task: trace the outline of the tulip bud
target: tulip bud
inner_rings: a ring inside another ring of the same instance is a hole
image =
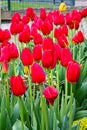
[[[58,92],[55,87],[51,86],[46,87],[43,91],[43,94],[50,104],[53,105],[56,98],[57,98],[58,94]]]
[[[66,5],[63,1],[59,6],[59,11],[62,12],[66,11]]]
[[[17,76],[11,76],[10,79],[10,84],[12,93],[16,96],[21,96],[25,93],[27,88],[21,76],[19,75]]]
[[[46,75],[44,71],[41,66],[37,63],[34,63],[31,68],[31,74],[32,82],[37,83],[39,84],[44,82],[46,79]]]
[[[66,72],[66,74],[68,82],[74,83],[78,82],[80,75],[80,65],[78,63],[74,61],[70,61],[68,64]]]

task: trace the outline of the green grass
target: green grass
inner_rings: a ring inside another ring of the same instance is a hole
[[[11,4],[11,10],[18,10],[25,9],[29,7],[38,8],[44,7],[45,8],[54,8],[59,6],[57,5],[52,4],[54,3],[50,3],[38,2],[18,2],[14,1],[16,2],[12,1]],[[0,4],[5,5],[3,6],[8,7],[8,5],[7,1],[5,1],[7,2],[4,1],[0,2]]]

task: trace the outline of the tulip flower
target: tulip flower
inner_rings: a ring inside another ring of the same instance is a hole
[[[43,41],[42,46],[43,50],[54,50],[54,44],[52,38],[48,37],[46,38],[44,38]]]
[[[78,44],[84,41],[84,36],[82,32],[83,31],[78,31],[77,34],[74,35],[72,39],[72,41],[74,44]]]
[[[33,61],[33,56],[29,48],[24,48],[22,51],[21,56],[22,63],[25,67],[26,66],[32,65]]]
[[[65,35],[61,35],[58,39],[58,42],[62,49],[63,48],[64,48],[68,46],[68,41],[66,36]]]
[[[65,12],[66,10],[66,5],[63,1],[59,6],[59,11],[61,12]]]
[[[40,33],[36,33],[34,36],[34,43],[35,45],[40,44],[42,44],[42,37]]]
[[[43,83],[46,79],[46,75],[43,69],[38,63],[34,63],[31,67],[31,74],[32,82],[35,83],[39,83],[37,84]]]
[[[77,62],[73,61],[70,61],[68,64],[66,72],[66,74],[68,82],[73,83],[74,83],[78,82],[80,75],[80,66]]]
[[[22,22],[25,24],[29,23],[30,19],[27,15],[23,15],[25,16],[22,16]]]
[[[27,88],[21,76],[19,75],[17,76],[11,76],[10,79],[10,84],[12,93],[16,96],[22,96],[24,93],[25,95],[25,93],[27,89]]]
[[[46,18],[46,12],[45,8],[41,8],[40,11],[40,18],[43,20],[47,19]]]
[[[33,53],[32,51],[33,55],[33,57],[35,61],[37,61],[41,60],[42,56],[42,46],[40,45],[35,45],[33,49]]]
[[[53,105],[56,98],[57,98],[58,94],[58,92],[54,86],[50,86],[46,87],[43,91],[43,94],[44,96],[48,101],[51,105]]]
[[[72,60],[72,55],[69,48],[63,48],[61,51],[61,55],[60,62],[62,66],[67,67],[68,63],[68,62]]]
[[[36,14],[35,13],[33,8],[27,8],[26,12],[26,16],[27,16],[33,21],[35,17]]]
[[[56,64],[57,60],[57,56],[56,51],[49,50],[45,50],[42,56],[42,63],[43,67],[50,69],[54,68]]]
[[[11,20],[13,24],[14,23],[19,23],[20,20],[21,22],[21,18],[20,13],[16,12],[17,13],[13,13],[15,14],[13,15]]]
[[[17,46],[13,43],[11,44],[10,45],[10,54],[12,59],[18,58],[19,55]]]

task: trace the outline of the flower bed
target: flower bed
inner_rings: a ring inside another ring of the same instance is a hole
[[[0,82],[0,130],[61,130],[80,130],[80,125],[79,123],[83,117],[87,118],[87,60],[87,40],[84,34],[84,30],[82,20],[84,19],[87,23],[87,7],[80,11],[78,10],[73,10],[65,14],[63,14],[57,10],[51,11],[47,13],[44,8],[40,9],[40,14],[41,15],[37,16],[33,8],[28,8],[24,16],[22,16],[17,12],[13,15],[11,21],[10,30],[6,29],[0,29],[0,63],[1,61],[0,70],[1,70],[0,77],[1,81]],[[65,11],[65,9],[60,7],[61,11]],[[86,130],[87,126],[84,126],[85,130]],[[74,121],[78,119],[80,121]]]

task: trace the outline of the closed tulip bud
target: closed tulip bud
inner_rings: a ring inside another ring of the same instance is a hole
[[[42,56],[42,46],[41,45],[38,45],[34,46],[33,50],[32,54],[33,52],[33,57],[35,61],[37,61],[41,60]]]
[[[21,76],[19,75],[17,76],[11,76],[10,79],[10,84],[12,93],[16,96],[22,96],[24,93],[25,95],[25,93],[27,89],[27,88]]]
[[[43,41],[42,46],[43,50],[54,50],[54,44],[52,38],[48,37],[49,38],[44,38]]]
[[[10,33],[8,29],[5,29],[4,32],[4,36],[5,40],[9,40],[11,37]]]
[[[56,51],[49,50],[45,50],[42,56],[42,63],[43,67],[50,69],[54,68],[56,64],[57,60],[57,56]]]
[[[27,16],[33,21],[35,17],[35,13],[33,8],[27,8],[26,12],[26,16]]]
[[[18,22],[21,21],[21,17],[19,13],[18,12],[14,13],[14,15],[12,17],[12,22],[20,23]]]
[[[19,55],[17,46],[13,43],[11,44],[10,45],[10,54],[12,59],[18,58]]]
[[[62,66],[67,67],[68,63],[68,62],[72,60],[72,55],[69,48],[63,48],[61,51],[61,57],[60,62]]]
[[[65,35],[62,35],[58,38],[58,42],[62,49],[63,48],[64,48],[68,46],[68,41]]]
[[[10,50],[10,46],[4,46],[1,50],[1,57],[2,61],[10,61],[11,57]]]
[[[34,63],[31,67],[31,74],[32,82],[35,83],[39,83],[37,84],[43,83],[46,79],[46,75],[44,71],[41,66],[37,63]]]
[[[58,92],[54,86],[50,86],[46,87],[43,91],[43,94],[44,96],[48,101],[51,105],[53,105],[56,98],[57,98],[58,94]]]
[[[34,36],[34,43],[35,45],[40,44],[42,44],[42,37],[40,33],[36,33]]]
[[[61,48],[59,44],[54,44],[55,49],[56,53],[57,61],[60,60],[61,56]]]
[[[22,51],[21,57],[22,63],[25,67],[26,66],[32,65],[33,61],[33,56],[29,48],[24,48]]]
[[[66,5],[63,1],[59,6],[59,11],[62,12],[66,11]]]
[[[74,61],[70,61],[68,64],[66,72],[66,74],[68,82],[74,83],[78,82],[80,75],[80,65],[78,63]]]
[[[22,18],[22,22],[25,24],[27,24],[30,20],[30,18],[26,15],[25,14]]]
[[[8,64],[5,60],[2,64],[2,73],[6,74],[7,72],[8,74]]]
[[[47,19],[46,18],[46,9],[45,8],[41,8],[40,11],[40,18],[43,20]]]

